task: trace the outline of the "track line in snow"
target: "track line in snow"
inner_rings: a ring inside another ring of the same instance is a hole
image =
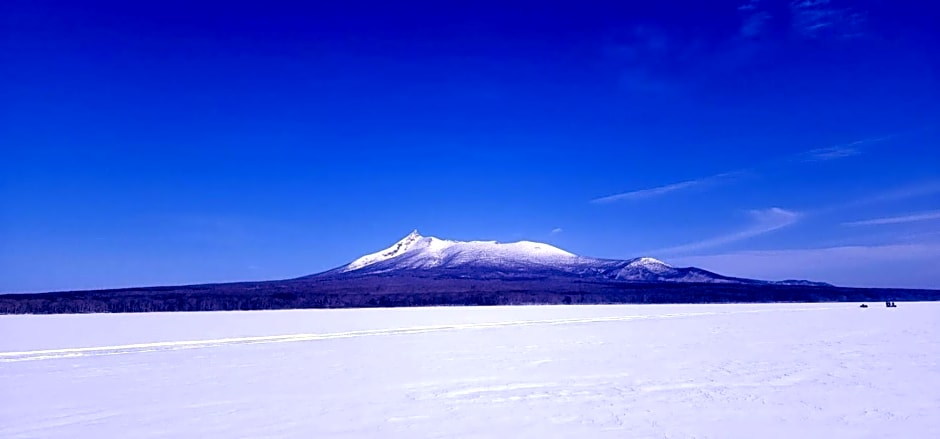
[[[9,362],[44,360],[94,356],[128,354],[237,345],[314,341],[364,337],[404,335],[457,330],[466,330],[545,325],[558,325],[666,319],[696,317],[724,314],[739,314],[777,312],[813,311],[827,310],[832,308],[797,308],[789,309],[733,311],[727,312],[700,312],[601,317],[508,321],[480,323],[450,324],[327,333],[307,333],[283,335],[238,337],[202,340],[170,341],[107,346],[52,349],[9,352],[0,352],[0,363]]]

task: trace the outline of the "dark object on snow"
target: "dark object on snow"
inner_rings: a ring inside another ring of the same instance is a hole
[[[886,301],[886,307],[892,308],[890,307],[896,307],[896,304],[894,302],[890,301]]]
[[[862,304],[861,303],[860,308],[868,308],[868,305],[866,304]]]

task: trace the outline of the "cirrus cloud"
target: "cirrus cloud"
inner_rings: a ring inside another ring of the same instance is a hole
[[[843,223],[843,225],[852,226],[861,226],[878,225],[897,224],[913,222],[936,220],[940,219],[940,211],[930,211],[932,212],[927,212],[898,216],[878,218],[873,219],[849,222]]]
[[[797,212],[776,207],[766,209],[752,210],[748,212],[752,220],[752,224],[738,231],[699,241],[658,250],[653,253],[663,253],[670,254],[681,253],[724,245],[748,239],[775,231],[792,225],[799,221],[802,215]]]

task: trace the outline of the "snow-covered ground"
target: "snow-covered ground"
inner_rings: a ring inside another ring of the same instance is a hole
[[[0,316],[0,438],[159,437],[227,438],[236,437],[480,437],[616,437],[807,438],[811,437],[940,438],[940,303],[899,303],[898,308],[836,304],[581,306],[492,307],[38,316]]]

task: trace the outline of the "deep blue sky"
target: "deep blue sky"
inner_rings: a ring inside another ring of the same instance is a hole
[[[68,2],[12,0],[3,3],[0,21],[0,292],[13,292],[286,278],[323,271],[389,245],[414,229],[443,239],[541,240],[582,255],[615,258],[649,255],[677,264],[692,264],[727,274],[775,279],[808,278],[847,285],[940,287],[940,35],[937,11],[921,2],[874,1],[602,2],[453,3],[339,2]]]

